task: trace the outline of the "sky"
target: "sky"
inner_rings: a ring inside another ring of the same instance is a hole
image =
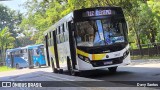
[[[28,0],[3,0],[5,1],[0,1],[0,5],[1,4],[10,8],[14,10],[19,11],[22,13],[25,13],[26,11],[26,10],[22,5],[23,3],[27,1]]]

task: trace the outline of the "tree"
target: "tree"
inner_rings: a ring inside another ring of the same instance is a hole
[[[14,11],[16,10],[12,10],[9,8],[0,4],[0,13],[1,11],[0,16],[0,22],[1,20],[0,27],[0,31],[4,29],[6,27],[8,27],[10,33],[13,33],[11,34],[15,39],[18,35],[17,34],[17,32],[21,32],[24,30],[18,30],[20,29],[19,26],[20,22],[21,24],[22,18],[22,14],[19,12]],[[20,46],[16,44],[18,43],[14,43],[15,46]]]
[[[1,57],[3,61],[5,56],[5,51],[7,48],[11,48],[15,46],[14,45],[13,43],[15,39],[11,34],[9,31],[9,29],[10,28],[6,27],[4,29],[0,31],[0,43]]]

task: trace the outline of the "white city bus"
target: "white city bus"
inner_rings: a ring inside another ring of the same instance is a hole
[[[52,67],[54,72],[63,72],[63,70],[67,70],[73,75],[77,72],[88,70],[100,69],[104,68],[108,68],[110,72],[116,72],[117,67],[121,65],[126,65],[130,64],[130,56],[128,38],[127,33],[128,35],[128,30],[125,18],[121,7],[97,7],[95,8],[87,8],[73,11],[64,17],[53,25],[46,31],[44,32],[45,38],[45,49],[46,61],[48,65]]]

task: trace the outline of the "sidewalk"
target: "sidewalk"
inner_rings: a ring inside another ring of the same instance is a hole
[[[147,64],[153,64],[160,63],[160,59],[139,59],[137,60],[131,60],[131,64],[129,65],[134,65]]]

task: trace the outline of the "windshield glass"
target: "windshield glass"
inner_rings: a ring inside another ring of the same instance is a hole
[[[44,54],[44,47],[40,47],[40,52],[43,56]]]
[[[127,33],[127,27],[125,22],[121,20],[115,20],[115,22],[112,22],[111,19],[104,19],[102,20],[94,20],[79,22],[76,23],[76,34],[75,32],[76,36],[77,46],[96,46],[109,45],[121,42],[125,42],[126,40],[126,34],[124,33]]]

